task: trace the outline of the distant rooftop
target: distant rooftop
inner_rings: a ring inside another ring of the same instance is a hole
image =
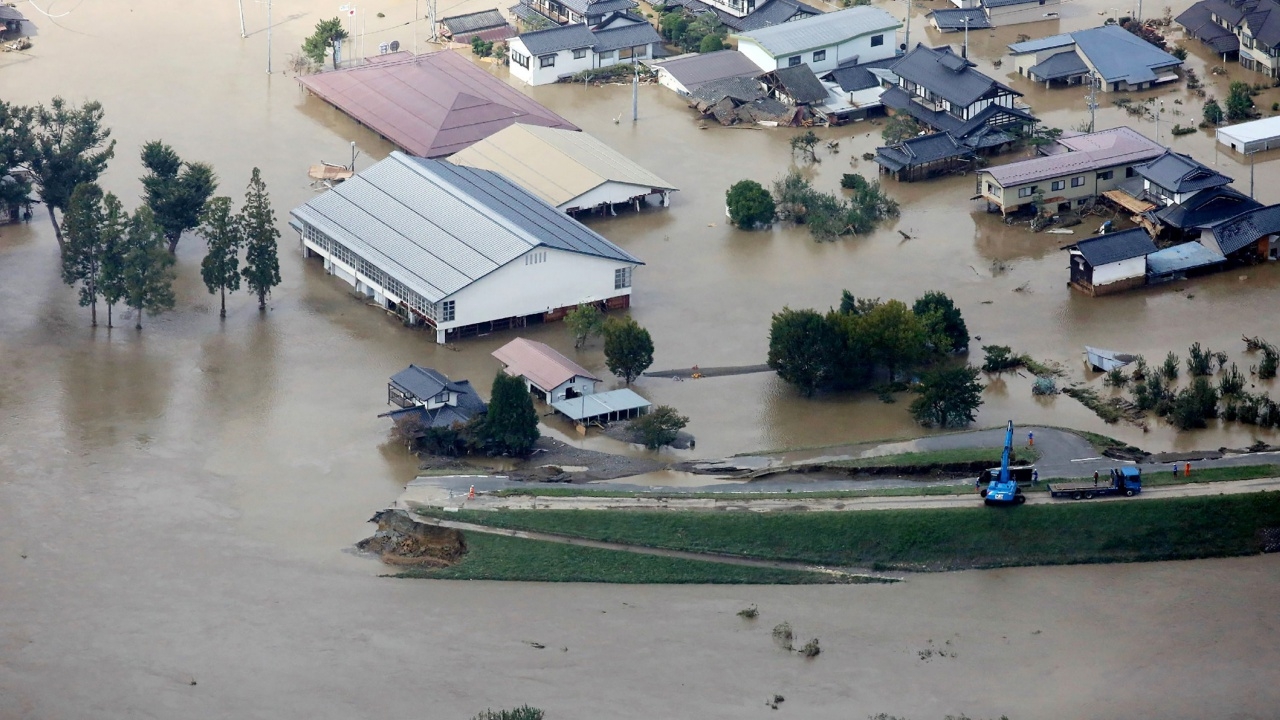
[[[693,53],[650,63],[651,66],[662,68],[692,93],[706,83],[726,78],[741,77],[754,77],[764,73],[757,65],[743,54],[735,50],[723,50],[703,54]]]
[[[857,37],[891,31],[902,26],[901,22],[888,12],[869,6],[859,6],[805,18],[736,35],[739,39],[753,41],[775,57],[786,56],[832,45]]]
[[[1022,95],[975,69],[972,63],[952,52],[950,47],[932,48],[919,44],[890,67],[892,72],[900,77],[924,87],[933,93],[955,104],[966,107],[994,89],[999,88]]]
[[[1098,27],[1008,45],[1012,54],[1017,55],[1059,48],[1068,48],[1073,44],[1107,83],[1124,81],[1132,84],[1152,82],[1158,79],[1156,71],[1175,68],[1183,63],[1177,58],[1115,24]]]

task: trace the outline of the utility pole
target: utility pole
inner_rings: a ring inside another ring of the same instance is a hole
[[[267,74],[271,74],[272,70],[271,63],[271,49],[272,27],[272,16],[271,14],[272,4],[271,0],[267,0],[267,12],[268,16],[267,35]]]
[[[1142,22],[1142,0],[1138,0],[1137,11],[1137,16],[1136,18],[1138,22]]]
[[[906,0],[907,4],[905,23],[904,48],[904,52],[910,52],[911,48],[910,43],[910,20],[913,0]]]
[[[963,58],[967,59],[967,52],[969,41],[969,18],[967,15],[964,19],[964,42],[962,56]]]
[[[415,0],[414,6],[413,27],[413,37],[414,39],[413,52],[416,56],[418,52],[418,23],[420,15],[419,12],[419,0]]]
[[[1089,73],[1090,85],[1090,92],[1087,98],[1087,104],[1090,115],[1089,132],[1092,133],[1096,131],[1095,123],[1096,111],[1098,108],[1096,92],[1097,90],[1097,79],[1093,72]]]
[[[638,69],[638,65],[634,67],[633,82],[633,122],[638,122],[638,86],[639,82]],[[633,65],[635,65],[635,61],[633,57]]]
[[[1253,199],[1254,197],[1254,152],[1249,153],[1250,163],[1250,198]]]
[[[239,15],[241,30],[242,38],[246,38],[247,36],[245,25],[243,6],[243,0],[238,0]]]

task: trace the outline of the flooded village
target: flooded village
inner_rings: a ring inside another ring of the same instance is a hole
[[[1231,81],[1259,85],[1251,100],[1265,123],[1280,94],[1248,39],[1231,46],[1215,19],[1240,2],[1145,7],[1146,17],[1184,17],[1160,29],[1186,59],[1091,93],[1087,77],[1117,58],[1087,33],[1137,10],[1094,1],[1036,4],[877,1],[868,7],[894,20],[852,65],[810,57],[795,71],[777,29],[844,8],[771,0],[767,24],[730,20],[726,40],[762,72],[729,58],[697,77],[688,58],[658,58],[633,92],[631,71],[593,83],[544,81],[547,69],[681,52],[656,33],[651,5],[606,27],[534,30],[506,8],[475,0],[434,7],[437,19],[480,13],[482,22],[429,25],[427,1],[381,0],[339,8],[292,0],[242,4],[222,1],[175,9],[154,0],[107,4],[59,0],[0,7],[7,32],[29,40],[0,55],[0,101],[17,104],[100,101],[117,150],[99,183],[131,209],[141,202],[142,145],[157,138],[216,171],[219,194],[239,202],[253,167],[262,170],[280,233],[280,277],[263,311],[246,291],[228,295],[226,320],[200,277],[205,242],[189,233],[177,247],[173,311],[96,329],[62,278],[58,244],[44,211],[0,230],[0,717],[347,716],[389,713],[468,718],[485,709],[537,705],[549,718],[682,716],[933,717],[1271,717],[1280,700],[1270,676],[1277,662],[1277,556],[917,573],[894,585],[647,585],[390,579],[387,566],[350,551],[419,472],[419,459],[388,438],[388,413],[414,401],[387,393],[392,376],[455,407],[489,397],[499,369],[560,354],[546,383],[521,374],[562,408],[538,404],[541,434],[573,447],[652,463],[640,486],[704,482],[666,467],[762,451],[945,436],[912,420],[909,393],[888,405],[871,392],[802,393],[769,371],[673,380],[662,370],[754,367],[765,364],[774,312],[839,306],[842,292],[909,303],[929,290],[944,291],[964,314],[977,367],[983,345],[1003,345],[1063,370],[1056,383],[1114,394],[1085,362],[1085,346],[1158,360],[1198,343],[1247,369],[1260,359],[1241,339],[1280,335],[1272,310],[1280,278],[1268,209],[1280,202],[1280,160],[1265,127],[1222,139],[1200,124],[1209,97],[1226,106]],[[337,108],[318,86],[357,71],[390,76],[394,65],[441,49],[423,97],[466,111],[488,86],[528,118],[444,152],[414,147]],[[1275,430],[1218,419],[1186,432],[1162,418],[1108,423],[1072,396],[1034,396],[1032,372],[988,375],[972,428],[1039,427],[1097,432],[1155,454],[1279,444]],[[817,242],[803,224],[739,230],[726,217],[725,190],[742,179],[770,186],[794,168],[819,191],[839,194],[847,172],[878,182],[901,211],[866,233]],[[422,214],[485,247],[413,279],[452,287],[383,284],[335,245],[339,229],[378,240],[359,203],[380,223],[418,222],[370,199],[431,186]],[[652,372],[628,384],[609,370],[599,338],[579,348],[556,314],[586,298],[633,319],[653,336]],[[668,404],[686,417],[697,446],[652,451],[573,424],[593,412],[582,397],[618,392],[610,413]],[[468,303],[443,304],[473,278],[513,257],[520,273],[548,271],[530,252],[569,253],[583,260],[553,283],[560,295],[507,298],[515,309],[466,316],[500,295],[476,281]],[[338,14],[349,32],[340,69],[301,75],[291,61],[317,24]],[[823,643],[818,659],[778,652],[768,630],[783,621]],[[886,142],[889,117],[866,108],[872,97],[938,133]],[[442,33],[508,43],[511,66],[438,41]],[[593,198],[590,157],[608,157],[613,195]],[[1063,134],[1034,144],[1013,142],[1026,116]],[[330,189],[307,176],[310,166],[348,168],[353,176]],[[563,172],[513,169],[530,147]],[[918,81],[888,72],[900,53],[925,67]],[[1213,221],[1191,219],[1193,194],[1209,192]],[[936,69],[992,82],[925,84]],[[1023,199],[1059,218],[1033,231]],[[819,138],[808,160],[789,143],[809,129]],[[998,98],[959,122],[950,105]],[[1250,391],[1278,397],[1273,381],[1248,376]],[[736,616],[746,606],[759,608],[757,625]],[[997,671],[1011,692],[989,691]],[[921,156],[940,164],[906,171]]]

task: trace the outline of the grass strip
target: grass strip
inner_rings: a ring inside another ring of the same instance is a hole
[[[475,533],[467,533],[467,555],[452,567],[414,569],[401,573],[397,577],[469,580],[617,583],[632,584],[818,584],[849,581],[850,579],[823,573],[784,569],[763,568],[658,556]]]
[[[1148,469],[1142,476],[1143,487],[1182,485],[1191,483],[1233,481],[1263,478],[1280,477],[1280,465],[1274,464],[1231,466],[1204,468],[1194,467],[1191,476],[1184,475],[1180,472],[1175,476],[1170,462],[1168,471],[1157,471]],[[1186,463],[1177,463],[1179,468],[1183,468]],[[1102,480],[1109,481],[1105,472]],[[1091,476],[1083,479],[1092,480]]]
[[[915,452],[831,461],[822,464],[834,467],[854,468],[867,467],[909,467],[940,466],[978,462],[992,463],[996,468],[1000,465],[1003,449],[999,448],[960,448]],[[1017,448],[1014,453],[1014,464],[1033,462],[1040,457],[1040,452],[1032,448]]]
[[[878,569],[948,570],[1007,566],[1149,561],[1244,555],[1262,551],[1259,529],[1280,527],[1280,492],[1221,496],[991,508],[826,512],[727,513],[559,510],[462,511],[450,517],[491,526],[539,531],[629,544],[837,566],[868,566]]]

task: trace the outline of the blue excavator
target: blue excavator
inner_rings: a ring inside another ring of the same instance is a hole
[[[980,491],[986,505],[1020,505],[1027,501],[1020,488],[1018,481],[1023,474],[1029,477],[1035,468],[1010,468],[1013,447],[1014,425],[1010,419],[1007,426],[1006,436],[1000,469],[984,470],[978,481],[979,486],[985,479],[988,486]]]

